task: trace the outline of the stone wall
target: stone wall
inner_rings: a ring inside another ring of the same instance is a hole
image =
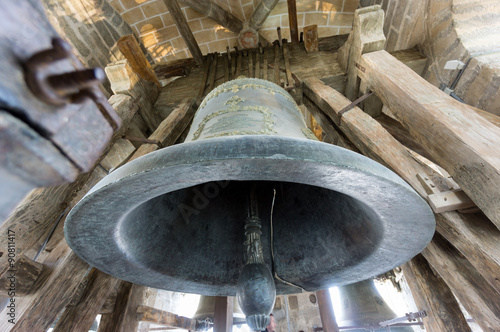
[[[317,299],[315,293],[309,293],[307,292],[298,294],[277,296],[274,308],[272,312],[276,322],[276,332],[285,332],[292,331],[297,332],[301,331],[308,332],[314,332],[314,328],[322,326]]]
[[[500,51],[500,0],[427,0],[417,1],[395,0],[372,1],[381,3],[386,13],[384,31],[387,38],[386,49],[390,51],[411,48],[417,46],[429,59],[428,67],[423,76],[430,82],[437,86],[443,85],[450,86],[458,75],[458,70],[445,70],[444,65],[451,60],[459,60],[465,63],[471,58],[470,62],[455,88],[455,94],[469,104],[500,116],[500,52],[489,54],[483,54],[489,52]]]
[[[190,57],[190,53],[162,0],[109,0],[110,3],[132,27],[136,35],[141,38],[143,42],[157,62],[163,62],[183,58]],[[352,24],[353,12],[358,6],[360,0],[298,0],[297,6],[299,31],[304,26],[318,24],[320,37],[349,33]],[[214,52],[225,52],[228,45],[231,49],[237,45],[237,35],[219,25],[212,20],[184,5],[180,1],[180,6],[197,41],[203,54]],[[261,30],[263,36],[270,41],[277,39],[276,27],[281,26],[283,38],[289,38],[287,1],[281,0],[277,5],[264,24]],[[260,0],[211,0],[244,22],[249,19]]]

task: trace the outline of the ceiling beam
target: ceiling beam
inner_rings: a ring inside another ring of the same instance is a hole
[[[262,0],[254,11],[251,17],[248,22],[249,27],[254,28],[252,29],[258,30],[262,25],[276,5],[279,1],[280,0]]]
[[[204,15],[213,20],[222,26],[233,32],[238,33],[243,29],[243,22],[235,16],[228,12],[218,5],[213,2],[209,0],[200,1],[198,0],[181,0],[181,2],[189,6],[194,10]],[[173,0],[164,0],[167,2],[171,2]]]
[[[195,61],[200,66],[203,62],[203,56],[199,47],[189,26],[187,23],[186,18],[184,14],[180,8],[177,0],[163,0],[168,9],[182,37],[187,45],[189,50]]]

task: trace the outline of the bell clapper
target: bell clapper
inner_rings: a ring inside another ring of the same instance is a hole
[[[237,295],[239,304],[246,316],[247,323],[252,330],[257,331],[265,330],[270,321],[270,314],[274,306],[276,295],[276,289],[273,277],[271,272],[265,264],[263,254],[261,239],[261,222],[258,216],[258,209],[256,195],[256,185],[253,184],[249,197],[248,210],[248,214],[245,225],[245,232],[246,240],[244,244],[246,248],[246,262],[239,277],[237,287]]]

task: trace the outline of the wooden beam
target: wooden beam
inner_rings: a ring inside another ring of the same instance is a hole
[[[450,289],[441,277],[435,275],[424,257],[420,254],[403,265],[403,270],[404,276],[407,281],[416,304],[419,311],[424,310],[428,315],[422,320],[427,331],[467,332],[471,330],[465,318],[455,297]],[[438,315],[433,313],[439,313]]]
[[[296,0],[287,0],[287,4],[289,21],[290,33],[291,43],[296,45],[299,41],[298,25],[297,20],[297,15]]]
[[[197,323],[195,319],[179,316],[173,313],[165,311],[142,305],[139,305],[137,309],[137,320],[172,327],[191,331],[195,331],[197,327]]]
[[[159,142],[159,144],[144,144],[130,157],[129,162],[148,153],[158,150],[160,147],[165,147],[174,144],[185,129],[192,119],[196,110],[195,98],[187,98],[182,101],[158,127],[148,139],[150,140]]]
[[[465,257],[461,256],[459,252],[437,234],[422,254],[429,263],[445,281],[467,311],[484,331],[495,331],[500,325],[500,301],[498,301],[498,294],[470,263]]]
[[[354,144],[360,149],[362,153],[386,165],[391,168],[406,181],[423,197],[427,197],[427,192],[418,179],[416,175],[420,173],[429,173],[429,168],[421,164],[398,142],[373,119],[358,108],[354,108],[343,115],[342,120],[339,127]],[[455,212],[448,212],[437,215],[438,231],[443,233],[450,241],[466,255],[472,254],[470,261],[481,275],[486,284],[493,288],[498,289],[498,275],[500,275],[500,231],[492,225],[488,228],[488,220],[472,214],[465,215]],[[326,86],[320,81],[316,79],[311,79],[305,81],[304,88],[305,95],[315,102],[323,111],[328,116],[338,125],[338,111],[351,102],[335,90]],[[455,291],[450,283],[456,283],[455,290],[461,284],[459,279],[450,279],[443,277],[455,293]],[[498,292],[492,292],[489,296],[500,302]],[[468,297],[467,292],[463,291],[462,297]],[[493,231],[491,240],[488,230]],[[444,259],[443,264],[448,262]]]
[[[189,6],[194,10],[206,16],[231,31],[235,33],[239,33],[243,28],[243,22],[235,16],[225,10],[214,2],[210,0],[205,0],[201,1],[197,0],[179,0]]]
[[[360,66],[359,74],[379,97],[391,110],[394,115],[411,134],[429,153],[453,178],[482,211],[500,228],[500,190],[500,160],[494,151],[498,151],[498,147],[500,143],[500,129],[487,120],[471,111],[466,105],[459,102],[448,96],[412,71],[385,51],[381,51],[363,55],[360,61]]]
[[[324,290],[316,291],[316,292],[322,325],[323,331],[326,332],[340,332],[336,321],[334,312],[333,305],[330,293],[328,289]]]
[[[10,256],[14,259],[12,266],[0,279],[0,296],[7,297],[11,297],[14,295],[17,297],[28,294],[42,272],[43,264],[34,261],[24,255],[17,257],[14,253],[14,256]],[[5,242],[9,245],[15,245],[15,240],[16,238],[15,233],[6,233],[6,239],[12,239]],[[15,247],[8,247],[10,249],[15,251]],[[8,252],[11,254],[14,252]]]
[[[112,313],[108,314],[103,314],[98,328],[98,332],[113,332],[136,331],[139,323],[137,319],[137,308],[142,304],[147,287],[134,284],[124,281],[120,281],[120,283],[114,308]]]
[[[280,0],[261,0],[261,1],[257,7],[252,14],[252,15],[248,21],[248,26],[256,30],[260,28],[279,1]]]
[[[203,62],[203,56],[201,51],[188,24],[185,16],[183,12],[180,8],[177,0],[163,0],[170,13],[180,33],[196,63],[200,66]],[[198,3],[207,3],[210,1],[198,1]]]
[[[74,332],[78,331],[85,332],[89,331],[97,315],[119,279],[117,279],[94,268],[93,267],[88,276],[88,282],[82,297],[77,305],[66,308],[54,327],[53,332]]]
[[[213,332],[231,332],[233,325],[233,306],[234,298],[227,296],[215,296],[214,315],[214,321]]]
[[[143,80],[154,82],[161,89],[161,84],[158,79],[149,62],[143,52],[134,35],[130,34],[122,37],[117,41],[118,48],[123,55],[128,61],[133,71],[140,76]]]
[[[361,55],[367,53],[383,49],[386,39],[383,32],[384,18],[384,13],[380,5],[376,5],[355,10],[352,32],[351,30],[352,37],[349,37],[345,45],[339,49],[339,55],[347,56],[346,66],[347,80],[345,94],[348,99],[353,100],[358,97],[359,87],[359,82],[357,70],[355,66],[359,61]]]

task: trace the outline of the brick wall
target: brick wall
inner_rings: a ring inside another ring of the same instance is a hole
[[[190,57],[189,52],[162,0],[109,0],[110,4],[121,14],[125,21],[131,25],[136,35],[141,38],[144,44],[157,62],[163,62],[175,59]],[[353,13],[359,4],[359,0],[298,0],[297,6],[299,31],[305,25],[318,24],[320,37],[348,33],[352,24]],[[180,2],[181,8],[184,13],[203,54],[214,52],[225,52],[228,45],[231,49],[237,45],[237,34],[227,30],[212,20],[184,5]],[[286,0],[281,0],[266,21],[261,29],[262,35],[271,41],[277,39],[276,28],[281,25],[283,38],[289,38],[288,19]],[[244,22],[249,19],[260,0],[212,0],[223,8],[237,17]]]
[[[448,60],[459,60],[465,63],[471,56],[500,49],[500,0],[433,0],[417,1],[395,0],[379,0],[374,2],[381,3],[386,15],[384,30],[387,38],[386,49],[390,51],[410,48],[418,46],[429,59],[428,67],[424,75],[427,80],[438,87],[442,84],[450,86],[459,71],[443,69]],[[469,65],[460,79],[455,89],[455,93],[467,103],[500,116],[500,53],[476,56],[472,58]]]

